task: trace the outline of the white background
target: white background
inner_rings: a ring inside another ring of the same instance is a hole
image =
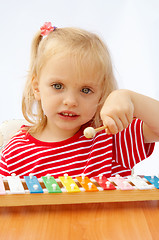
[[[159,0],[66,0],[13,0],[0,1],[0,35],[1,33],[0,43],[0,123],[7,119],[15,119],[22,118],[21,109],[21,99],[28,69],[30,52],[30,46],[33,35],[45,21],[51,21],[55,26],[60,27],[73,26],[87,29],[100,35],[108,45],[112,58],[116,77],[120,88],[127,88],[150,96],[159,100],[159,69],[158,65],[159,61]],[[138,165],[135,169],[139,173],[151,172],[155,174],[159,173],[157,169],[159,165],[159,153],[157,144],[156,150],[151,158]]]

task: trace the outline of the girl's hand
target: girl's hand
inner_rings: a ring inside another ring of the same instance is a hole
[[[115,90],[108,96],[101,110],[101,113],[100,113],[102,121],[103,121],[103,125],[107,126],[107,128],[106,132],[109,134],[116,134],[124,129],[128,127],[128,125],[132,122],[134,113],[134,106],[129,93],[129,90]]]

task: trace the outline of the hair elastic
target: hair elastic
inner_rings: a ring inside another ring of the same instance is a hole
[[[54,26],[52,26],[51,22],[45,22],[43,26],[39,29],[41,29],[41,36],[45,36],[49,34],[51,32],[55,30],[57,28]]]

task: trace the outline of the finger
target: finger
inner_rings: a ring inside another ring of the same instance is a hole
[[[125,114],[120,118],[119,118],[122,124],[122,129],[119,130],[121,131],[126,128],[127,128],[130,123],[129,120],[128,120],[126,115]]]
[[[117,117],[115,117],[114,120],[118,130],[118,132],[121,132],[124,128],[123,121],[124,120]],[[125,125],[126,126],[127,126],[126,122]]]
[[[106,116],[103,122],[103,125],[107,126],[107,130],[105,131],[109,134],[112,133],[110,134],[115,134],[119,131],[117,125],[115,121],[112,117]]]
[[[133,120],[133,113],[128,113],[130,114],[126,114],[126,117],[129,124],[131,124]]]
[[[106,134],[108,134],[108,135],[112,134],[108,128],[105,129]]]
[[[103,121],[104,125],[108,126],[108,130],[106,131],[109,135],[110,133],[114,134],[118,134],[117,133],[122,131],[123,130],[128,127],[129,123],[125,114],[123,114],[121,118],[117,117],[118,116],[108,117],[109,116],[105,117],[105,120]]]

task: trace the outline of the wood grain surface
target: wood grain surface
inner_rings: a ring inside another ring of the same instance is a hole
[[[73,204],[63,205],[32,206],[6,207],[0,207],[0,240],[39,240],[43,239],[64,240],[138,240],[159,240],[159,230],[158,226],[159,218],[159,201],[141,201],[139,202],[124,202],[102,203]]]

